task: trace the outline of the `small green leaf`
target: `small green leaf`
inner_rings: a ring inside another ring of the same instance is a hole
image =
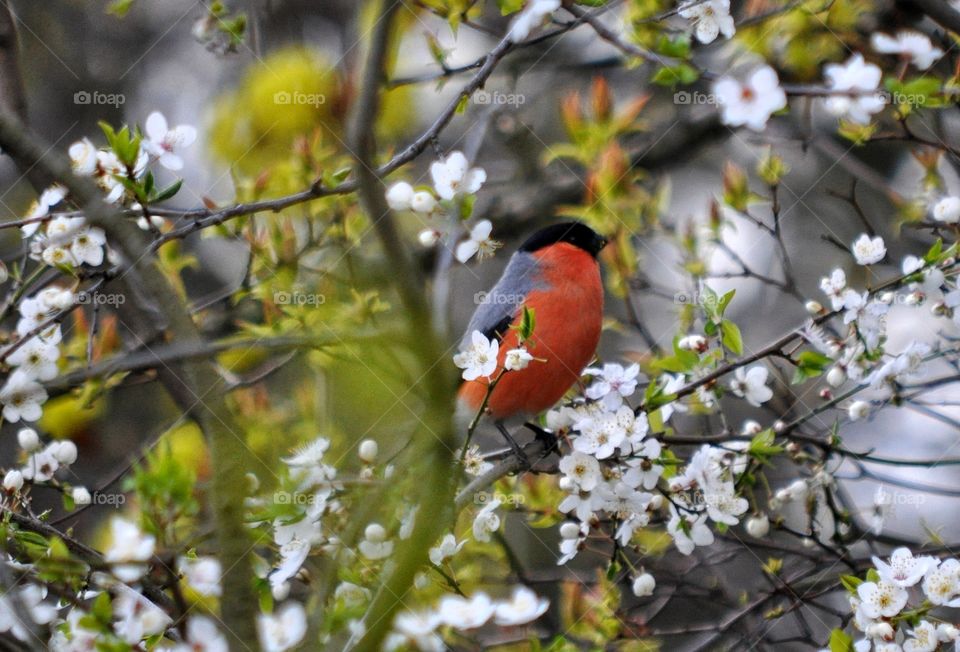
[[[846,590],[852,594],[856,594],[859,585],[863,583],[863,580],[853,575],[843,575],[840,579],[842,585]]]
[[[723,345],[732,352],[737,355],[743,354],[743,347],[742,336],[739,327],[731,320],[723,319],[720,324]]]
[[[518,327],[519,337],[521,342],[528,340],[532,335],[535,328],[536,322],[534,310],[524,305],[520,323]]]
[[[178,180],[158,193],[153,199],[153,202],[157,202],[157,203],[165,201],[175,196],[179,191],[183,183],[183,180]]]
[[[830,652],[853,652],[853,638],[840,629],[833,629],[829,641],[829,646]]]

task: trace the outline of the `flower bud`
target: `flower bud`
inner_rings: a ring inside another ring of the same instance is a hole
[[[386,540],[386,531],[379,523],[370,523],[365,530],[364,535],[367,540],[374,543],[380,543]]]
[[[36,450],[40,447],[40,439],[35,429],[29,428],[23,428],[18,431],[17,438],[19,446],[27,452],[32,452]]]
[[[684,337],[679,340],[677,345],[681,350],[694,351],[701,353],[705,352],[708,347],[707,341],[705,337],[698,335],[690,335]]]
[[[359,458],[366,464],[373,464],[378,454],[378,446],[377,442],[371,439],[366,439],[361,442],[358,449]]]
[[[846,371],[840,366],[835,366],[830,369],[827,375],[826,379],[829,385],[835,388],[841,386],[846,381],[847,377]]]
[[[812,300],[805,302],[805,308],[807,312],[813,315],[820,314],[823,310],[823,306],[819,302]]]
[[[850,404],[848,411],[848,415],[851,421],[856,421],[864,418],[869,414],[870,408],[870,404],[864,401],[857,400]]]
[[[890,623],[881,621],[868,626],[865,633],[868,637],[875,639],[882,639],[886,641],[892,641],[894,637],[894,630]]]
[[[78,486],[72,488],[71,496],[76,506],[85,506],[91,504],[92,500],[92,496],[86,487]]]
[[[24,482],[22,474],[19,470],[14,469],[7,472],[4,477],[3,482],[3,489],[11,493],[18,491],[22,488]]]
[[[421,245],[427,248],[435,246],[440,238],[440,233],[434,229],[424,229],[418,234],[418,238]]]
[[[651,574],[644,572],[636,577],[633,582],[632,589],[633,592],[636,597],[644,597],[652,595],[656,585],[655,579]]]
[[[754,420],[746,420],[743,424],[741,429],[741,433],[745,436],[751,436],[755,435],[759,433],[763,430],[762,425],[758,422]]]
[[[63,465],[68,465],[72,464],[77,460],[78,452],[76,445],[71,440],[65,440],[58,443],[52,444],[52,453],[54,458]]]
[[[769,533],[770,527],[770,523],[766,514],[762,514],[759,516],[755,516],[748,519],[745,525],[746,530],[749,535],[755,538],[763,538]]]
[[[580,527],[577,523],[571,522],[565,522],[560,527],[560,536],[564,539],[577,539],[580,535]]]

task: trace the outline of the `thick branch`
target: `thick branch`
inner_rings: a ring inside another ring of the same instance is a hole
[[[160,372],[160,378],[179,406],[198,423],[208,439],[214,473],[212,494],[221,562],[224,569],[222,611],[226,633],[235,649],[256,641],[255,621],[257,600],[253,594],[249,538],[243,523],[243,501],[236,491],[244,485],[247,450],[220,391],[222,380],[209,361],[188,361],[181,365],[165,366]],[[140,329],[150,326],[165,332],[168,339],[186,343],[203,341],[180,299],[149,252],[138,228],[118,215],[103,200],[102,193],[88,180],[74,176],[67,161],[40,142],[15,116],[8,113],[0,116],[0,147],[24,169],[36,168],[63,183],[81,206],[88,222],[103,229],[110,243],[125,259],[124,283],[131,299],[129,311]]]

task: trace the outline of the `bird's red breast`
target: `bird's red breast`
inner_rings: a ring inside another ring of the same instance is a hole
[[[488,408],[495,420],[517,415],[535,415],[556,404],[576,381],[595,353],[601,333],[603,308],[603,292],[598,263],[589,253],[573,245],[561,242],[532,253],[538,262],[538,287],[528,293],[523,304],[535,312],[535,329],[525,348],[536,358],[524,369],[505,373],[495,387],[488,402]],[[458,399],[474,411],[478,410],[486,394],[489,380],[482,378],[462,384]],[[518,347],[518,332],[511,327],[500,342],[497,371],[491,377],[496,378],[503,366],[506,352]],[[522,314],[522,308],[511,325],[515,325]]]

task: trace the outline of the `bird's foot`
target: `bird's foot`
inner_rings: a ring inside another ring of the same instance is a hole
[[[516,441],[507,429],[502,423],[497,423],[496,426],[505,439],[515,455],[521,463],[523,469],[528,470],[532,467],[531,462],[525,451],[523,449]]]

